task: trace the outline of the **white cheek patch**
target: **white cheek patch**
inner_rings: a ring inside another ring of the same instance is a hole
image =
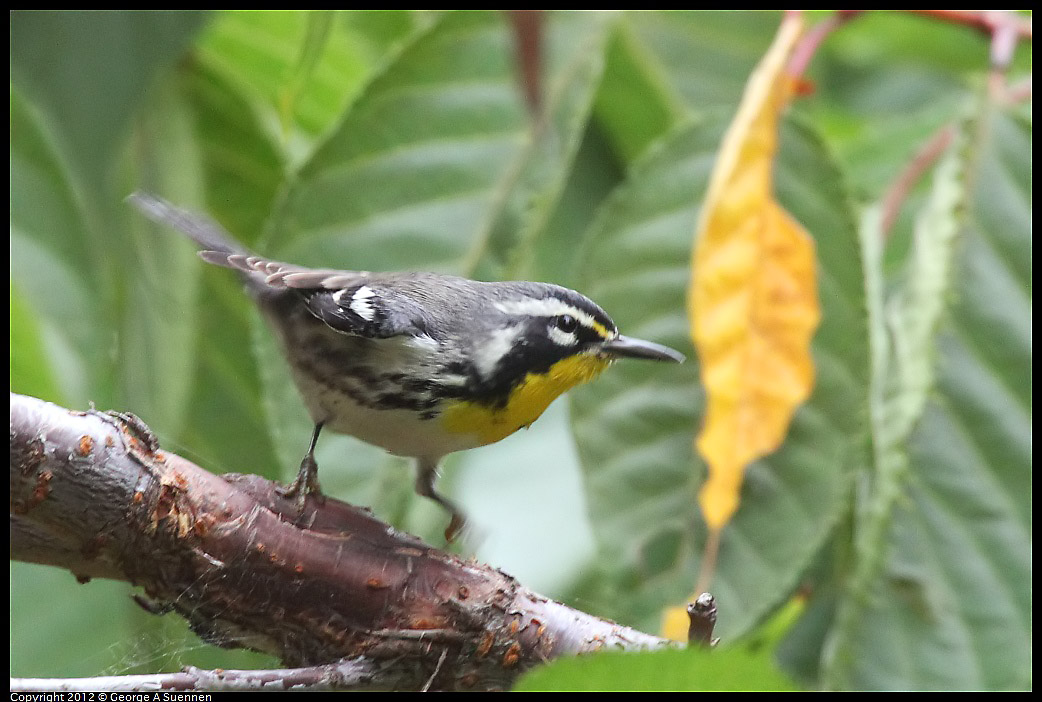
[[[592,315],[565,302],[554,298],[546,298],[544,299],[525,299],[496,303],[496,307],[503,312],[514,315],[520,315],[543,316],[548,318],[565,315],[571,316],[584,326],[593,329],[601,326]]]
[[[514,326],[495,330],[486,342],[478,345],[475,349],[474,363],[478,371],[483,377],[488,378],[495,370],[499,362],[513,347],[518,336],[522,331],[520,326]]]
[[[371,299],[375,296],[375,292],[367,286],[361,286],[354,294],[349,305],[350,310],[363,319],[370,322],[374,319],[376,311],[372,304]],[[334,297],[339,305],[340,302],[335,295]],[[342,291],[336,295],[341,295]]]
[[[575,346],[578,342],[576,334],[571,332],[566,332],[555,327],[549,327],[548,332],[548,337],[555,343],[561,346]]]

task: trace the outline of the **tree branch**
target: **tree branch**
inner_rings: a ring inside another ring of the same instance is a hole
[[[274,654],[290,667],[321,666],[346,661],[381,675],[358,675],[350,686],[410,689],[506,689],[521,672],[546,659],[607,648],[638,649],[666,647],[670,642],[578,611],[531,592],[505,573],[438,550],[375,519],[369,512],[329,498],[310,499],[299,515],[293,501],[280,498],[274,484],[257,476],[213,475],[181,457],[161,450],[146,426],[131,415],[74,412],[11,393],[11,558],[67,568],[83,582],[95,577],[123,580],[142,587],[148,598],[135,598],[152,612],[177,611],[202,638],[225,647],[243,647]]]

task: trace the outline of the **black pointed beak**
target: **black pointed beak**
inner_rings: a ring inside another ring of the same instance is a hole
[[[612,340],[604,342],[601,348],[603,352],[618,358],[635,358],[680,363],[685,360],[685,356],[671,348],[651,342],[627,337],[621,335]]]

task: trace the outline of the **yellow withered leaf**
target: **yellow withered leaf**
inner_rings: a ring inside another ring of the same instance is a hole
[[[689,303],[692,337],[700,359],[707,396],[707,413],[695,446],[709,465],[709,476],[698,497],[709,529],[720,530],[737,509],[743,472],[750,463],[776,449],[784,439],[794,411],[810,394],[814,377],[810,343],[820,318],[816,287],[815,251],[810,235],[773,199],[772,164],[777,150],[779,117],[791,98],[794,82],[784,69],[803,27],[798,16],[787,14],[770,49],[751,76],[738,111],[724,138],[700,217],[693,256]]]

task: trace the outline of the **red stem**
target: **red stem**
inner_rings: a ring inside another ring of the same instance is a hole
[[[1004,18],[1004,13],[998,13],[991,11],[959,10],[905,10],[908,12],[952,23],[964,25],[991,36],[1000,27],[1010,21]],[[1032,27],[1030,21],[1024,21],[1018,16],[1014,15],[1014,25],[1019,38],[1031,40],[1032,36]]]
[[[801,39],[795,48],[789,62],[788,71],[790,75],[797,78],[802,76],[818,48],[828,35],[864,11],[858,10],[841,10],[812,26]]]
[[[1017,41],[1021,39],[1032,40],[1032,23],[1011,11],[937,10],[906,10],[904,11],[951,23],[960,24],[984,33],[992,38],[991,59],[993,67],[1003,71],[1010,63]],[[789,74],[797,78],[803,75],[810,61],[825,38],[848,21],[862,14],[865,10],[840,10],[810,28],[795,49],[789,63]]]
[[[929,139],[927,143],[919,150],[885,195],[883,202],[882,232],[884,237],[888,238],[902,206],[910,191],[923,175],[937,160],[950,144],[955,134],[953,125],[945,125]]]

